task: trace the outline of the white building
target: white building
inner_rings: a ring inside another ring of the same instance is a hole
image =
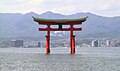
[[[107,40],[106,43],[107,46],[110,46],[111,45],[111,41]]]

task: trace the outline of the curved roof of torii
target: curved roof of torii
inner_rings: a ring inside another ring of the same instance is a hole
[[[86,21],[88,17],[87,15],[87,17],[74,19],[48,19],[42,18],[32,17],[34,20],[35,21],[39,23],[39,24],[48,25],[46,24],[54,25],[63,24],[64,25],[77,24],[82,24],[82,22]]]

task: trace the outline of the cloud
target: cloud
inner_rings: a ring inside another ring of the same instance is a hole
[[[21,5],[26,4],[30,5],[31,4],[36,4],[41,3],[45,0],[4,0],[0,2],[1,5],[12,5],[10,6],[17,5]]]
[[[24,13],[28,12],[33,11],[33,12],[42,13],[46,11],[59,12],[57,13],[67,14],[71,14],[79,12],[92,12],[96,14],[107,16],[111,16],[120,15],[120,0],[2,0],[0,3],[0,12],[17,12]],[[113,14],[110,13],[115,13]]]
[[[0,2],[0,12],[13,12],[14,13],[15,12],[24,13],[28,12],[36,10],[35,11],[39,8],[35,5],[41,4],[44,0],[2,0],[4,1]],[[40,8],[38,9],[43,9],[41,8]]]

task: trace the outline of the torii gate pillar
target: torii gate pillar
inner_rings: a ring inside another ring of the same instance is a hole
[[[50,52],[50,37],[48,36],[46,36],[46,54],[49,54]]]
[[[74,35],[72,36],[71,37],[71,54],[75,54],[75,35]]]
[[[50,25],[47,25],[47,30],[46,43],[46,54],[49,54],[50,52]]]
[[[75,35],[73,35],[73,25],[70,25],[71,30],[70,31],[70,42],[71,50],[71,54],[74,54],[75,52]]]

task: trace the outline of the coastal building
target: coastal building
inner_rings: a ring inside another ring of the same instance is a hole
[[[95,40],[93,40],[92,43],[92,47],[99,47],[99,41]]]
[[[24,40],[12,40],[11,42],[11,46],[14,47],[22,47],[24,42],[22,41]]]
[[[111,46],[111,41],[107,40],[106,43],[107,46]]]
[[[38,42],[38,47],[42,47],[41,44],[41,42]]]

